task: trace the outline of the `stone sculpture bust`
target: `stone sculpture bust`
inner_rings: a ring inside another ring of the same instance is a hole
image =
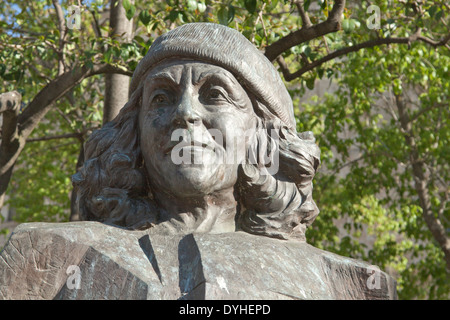
[[[261,52],[236,30],[220,25],[205,23],[193,23],[181,26],[158,38],[137,67],[132,78],[130,100],[114,120],[92,134],[85,147],[85,163],[83,168],[73,176],[73,184],[77,187],[79,215],[84,220],[92,220],[134,229],[143,229],[160,224],[168,231],[188,233],[212,233],[242,230],[250,233],[285,239],[304,239],[305,230],[315,219],[319,211],[312,198],[312,180],[320,162],[319,151],[311,132],[297,134],[292,101],[277,71]]]
[[[312,198],[312,180],[320,162],[319,150],[311,133],[297,133],[291,98],[273,65],[237,31],[216,24],[187,24],[171,31],[157,39],[136,69],[132,79],[130,99],[116,118],[91,135],[85,146],[85,164],[72,178],[77,191],[77,206],[82,222],[56,223],[32,223],[19,225],[0,254],[0,299],[303,299],[396,299],[395,282],[391,277],[368,263],[336,255],[313,247],[305,242],[305,230],[315,219],[319,211]]]

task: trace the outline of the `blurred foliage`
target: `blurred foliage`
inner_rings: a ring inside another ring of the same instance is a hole
[[[449,273],[445,268],[444,256],[424,221],[415,189],[410,160],[410,150],[396,115],[394,95],[404,94],[409,100],[408,115],[415,118],[412,131],[417,140],[421,158],[428,164],[431,178],[428,187],[434,210],[441,212],[442,221],[449,231],[449,214],[447,206],[449,163],[449,48],[444,46],[434,47],[423,41],[362,49],[322,64],[287,84],[293,97],[298,131],[313,131],[322,152],[322,166],[316,177],[314,197],[322,212],[307,233],[307,238],[312,245],[346,256],[365,260],[387,271],[397,279],[400,299],[450,299]],[[302,26],[295,3],[285,0],[245,0],[219,1],[213,0],[123,1],[128,19],[134,19],[135,33],[131,43],[121,43],[110,35],[108,20],[109,1],[83,1],[81,13],[81,29],[68,29],[64,49],[65,63],[68,68],[77,64],[92,66],[98,62],[104,62],[133,71],[156,37],[181,24],[198,21],[218,23],[237,29],[261,50]],[[30,138],[38,140],[43,137],[73,134],[71,138],[29,142],[18,160],[8,193],[8,204],[16,210],[15,221],[66,221],[69,217],[71,177],[74,172],[80,145],[92,130],[101,125],[104,85],[102,76],[95,76],[84,81],[68,93],[45,118]],[[25,105],[52,79],[58,75],[59,33],[52,1],[7,1],[0,2],[0,72],[2,92],[16,89],[22,93]],[[444,1],[410,1],[378,0],[347,3],[342,22],[342,31],[320,37],[291,48],[282,55],[292,73],[308,62],[322,58],[334,51],[373,39],[392,37],[408,37],[421,27],[423,36],[439,40],[448,34],[448,4]],[[325,21],[334,1],[302,1],[313,25]],[[369,19],[375,19],[369,5],[377,5],[381,14],[378,28],[369,28]],[[305,97],[320,81],[329,85],[322,96]],[[77,1],[63,1],[62,6],[68,16],[67,7]]]

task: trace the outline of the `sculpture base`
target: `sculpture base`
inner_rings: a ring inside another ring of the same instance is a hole
[[[344,257],[318,249],[305,243],[268,238],[240,232],[218,234],[162,235],[151,229],[147,231],[129,231],[95,222],[73,222],[69,223],[29,223],[19,225],[0,254],[0,299],[198,299],[397,299],[395,281],[387,274],[364,262]]]

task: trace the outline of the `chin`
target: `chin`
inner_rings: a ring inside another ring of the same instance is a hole
[[[178,182],[172,187],[175,189],[179,189],[183,190],[183,194],[190,193],[193,195],[204,194],[208,194],[214,191],[219,188],[222,182],[218,177],[219,175],[218,168],[214,168],[210,166],[198,165],[180,165],[177,169],[176,179],[174,181]]]
[[[231,187],[235,184],[236,180],[235,178],[236,174],[229,174],[226,167],[221,166],[189,165],[178,165],[174,175],[166,175],[164,185],[168,187],[174,194],[182,197],[191,196],[207,195],[220,190]]]

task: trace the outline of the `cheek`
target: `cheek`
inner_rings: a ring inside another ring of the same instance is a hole
[[[255,127],[256,123],[251,115],[247,113],[243,112],[235,111],[237,112],[225,112],[215,113],[210,116],[209,127],[220,130],[221,132],[229,134],[231,136],[238,135],[250,129]]]
[[[150,101],[149,102],[150,97],[145,95],[144,94],[143,102],[143,106],[144,106],[141,110],[139,117],[139,122],[142,128],[148,130],[153,128],[156,131],[158,131],[170,124],[170,119],[174,109],[166,107],[152,108],[149,107]]]
[[[141,113],[140,116],[139,123],[140,143],[142,152],[146,161],[148,161],[156,155],[159,154],[158,150],[163,150],[166,143],[166,138],[168,135],[167,129],[163,128],[159,122],[159,119],[146,114]]]
[[[141,133],[152,136],[157,135],[161,136],[168,131],[168,127],[170,124],[170,108],[157,108],[152,110],[144,110],[140,113],[139,118],[139,122],[141,130],[140,129]]]
[[[139,124],[140,128],[139,128],[141,144],[142,149],[144,150],[150,146],[151,146],[154,141],[152,138],[155,132],[154,131],[154,124],[151,118],[147,115],[143,113],[140,113]]]
[[[233,160],[226,160],[230,163],[239,163],[245,159],[247,150],[256,128],[256,119],[247,113],[242,112],[238,113],[234,114],[221,114],[220,116],[216,115],[211,123],[211,126],[221,132],[222,136],[222,145],[225,149],[228,159],[235,159]]]

